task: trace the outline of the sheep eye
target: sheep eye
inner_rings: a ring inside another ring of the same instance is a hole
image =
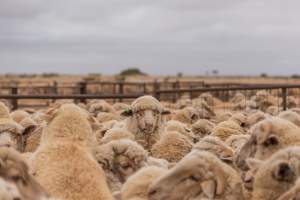
[[[278,145],[279,142],[278,142],[277,138],[273,137],[271,137],[267,139],[264,143],[265,146],[273,146]]]
[[[190,179],[196,182],[200,181],[201,179],[201,177],[196,175],[193,175],[189,177]]]

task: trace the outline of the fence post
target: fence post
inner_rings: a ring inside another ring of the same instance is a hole
[[[13,98],[12,100],[11,98],[12,110],[17,110],[18,108],[18,99],[17,98]],[[19,87],[15,86],[11,88],[11,94],[13,95],[17,95],[18,93],[18,88]]]
[[[147,92],[147,90],[146,83],[144,81],[143,86],[143,92],[145,96]]]
[[[84,94],[82,95],[87,94],[87,83],[85,82],[80,82],[79,85],[79,90],[80,94]],[[80,102],[82,103],[86,103],[86,99],[81,99]]]
[[[119,92],[117,93],[122,94],[124,93],[124,83],[125,82],[121,81],[117,84],[119,84]],[[123,102],[123,99],[121,98],[119,98],[119,102]]]
[[[160,101],[160,94],[159,89],[160,91],[160,83],[157,81],[155,81],[154,84],[154,97],[158,100]]]
[[[287,110],[287,88],[282,88],[282,100],[283,110]]]

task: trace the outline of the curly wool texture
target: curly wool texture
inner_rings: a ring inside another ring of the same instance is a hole
[[[121,118],[115,113],[108,113],[104,112],[100,112],[96,115],[98,116],[96,117],[99,122],[102,123],[109,121],[115,120],[119,120]]]
[[[188,138],[191,143],[193,143],[195,138],[194,134],[193,133],[188,127],[187,125],[181,122],[175,120],[171,120],[167,122],[165,126],[165,130],[168,132],[175,131],[182,134]]]
[[[123,128],[113,128],[109,130],[108,130],[101,140],[100,139],[100,144],[105,144],[112,141],[124,139],[134,140],[134,135],[125,129]]]
[[[236,150],[240,148],[250,139],[250,135],[232,135],[226,139],[225,144],[232,148],[234,150]]]
[[[17,110],[11,113],[10,114],[11,118],[18,123],[19,123],[25,118],[27,118],[31,116],[25,111],[21,110]]]
[[[89,112],[94,114],[96,117],[98,113],[103,112],[111,113],[115,113],[115,109],[109,104],[105,101],[103,100],[99,100],[95,102],[92,102],[92,103],[88,105],[88,110]]]
[[[298,126],[300,126],[300,115],[298,113],[288,110],[289,111],[284,111],[280,113],[279,113],[278,117],[289,121],[293,123]]]
[[[148,194],[149,186],[156,180],[168,171],[166,169],[152,166],[148,167],[145,167],[140,170],[129,178],[125,183],[122,188],[121,192],[122,200],[148,200]]]
[[[189,139],[183,135],[177,132],[173,131],[172,132],[168,132],[164,133],[159,141],[155,144],[153,146],[151,150],[151,155],[156,158],[164,159],[170,162],[177,162],[180,160],[187,154],[191,151],[193,146]]]
[[[231,120],[230,120],[219,123],[218,125],[213,128],[212,133],[212,134],[210,135],[219,137],[220,139],[224,141],[229,137],[232,135],[237,135],[244,134],[244,132],[245,132],[241,126],[240,126],[235,122]]]
[[[197,139],[198,141],[202,138],[206,136],[211,134],[212,131],[215,126],[216,125],[208,120],[204,119],[201,119],[199,120],[192,125],[192,131]]]
[[[159,101],[153,97],[151,96],[146,95],[136,99],[136,100],[132,102],[131,107],[132,111],[135,112],[142,110],[155,110],[161,113],[163,112],[163,107]]]
[[[146,151],[140,145],[135,142],[130,140],[122,139],[123,140],[113,141],[108,143],[104,145],[100,146],[95,149],[94,156],[96,159],[102,166],[105,172],[108,182],[109,187],[112,192],[119,191],[122,185],[130,175],[145,165],[148,155]]]
[[[87,119],[89,117],[80,108],[72,104],[66,104],[58,109],[53,118],[43,132],[41,144],[35,153],[32,160],[32,170],[37,180],[44,186],[51,196],[68,200],[99,199],[112,200],[113,198],[108,188],[104,172],[93,157],[89,149],[93,135],[90,125]]]
[[[196,109],[192,107],[187,107],[185,108],[180,110],[175,113],[174,120],[175,120],[179,121],[188,125],[190,125],[197,121],[200,118],[200,114],[197,109]]]
[[[24,152],[35,152],[37,149],[39,147],[42,135],[45,125],[40,125],[30,133],[26,139],[26,142]]]
[[[271,200],[279,198],[283,194],[287,191],[292,188],[296,181],[299,176],[299,169],[300,149],[299,147],[290,147],[283,150],[281,150],[276,153],[268,159],[260,164],[258,168],[257,172],[254,177],[253,195],[252,200]]]

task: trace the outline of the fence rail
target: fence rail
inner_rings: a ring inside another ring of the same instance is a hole
[[[0,99],[6,99],[11,100],[11,102],[13,109],[17,109],[19,107],[18,100],[27,99],[49,99],[53,100],[60,99],[73,99],[80,100],[83,102],[89,99],[118,99],[120,102],[124,99],[132,99],[137,98],[143,95],[148,94],[155,96],[157,99],[161,100],[161,96],[171,94],[171,99],[173,102],[177,100],[175,97],[179,97],[183,93],[189,93],[192,98],[194,93],[215,92],[236,91],[259,90],[272,90],[276,89],[281,91],[282,105],[284,110],[287,110],[287,105],[288,89],[300,89],[300,84],[278,84],[274,85],[264,84],[260,84],[258,85],[248,85],[229,87],[199,87],[183,89],[178,88],[172,89],[160,89],[157,84],[152,91],[146,91],[135,93],[125,93],[122,88],[121,93],[115,94],[87,94],[86,87],[80,87],[80,94],[70,94],[66,95],[56,94],[48,94],[42,95],[38,94],[36,95],[18,94],[18,87],[11,88],[11,94],[0,94]]]

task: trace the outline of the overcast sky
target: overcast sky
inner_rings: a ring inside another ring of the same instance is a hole
[[[47,72],[78,73],[87,73],[96,72],[106,74],[116,73],[125,68],[132,66],[138,67],[149,73],[158,74],[174,74],[181,72],[188,74],[203,74],[209,70],[217,69],[223,74],[259,74],[263,72],[270,74],[300,74],[300,0],[295,0],[0,0],[0,72],[34,73]]]

